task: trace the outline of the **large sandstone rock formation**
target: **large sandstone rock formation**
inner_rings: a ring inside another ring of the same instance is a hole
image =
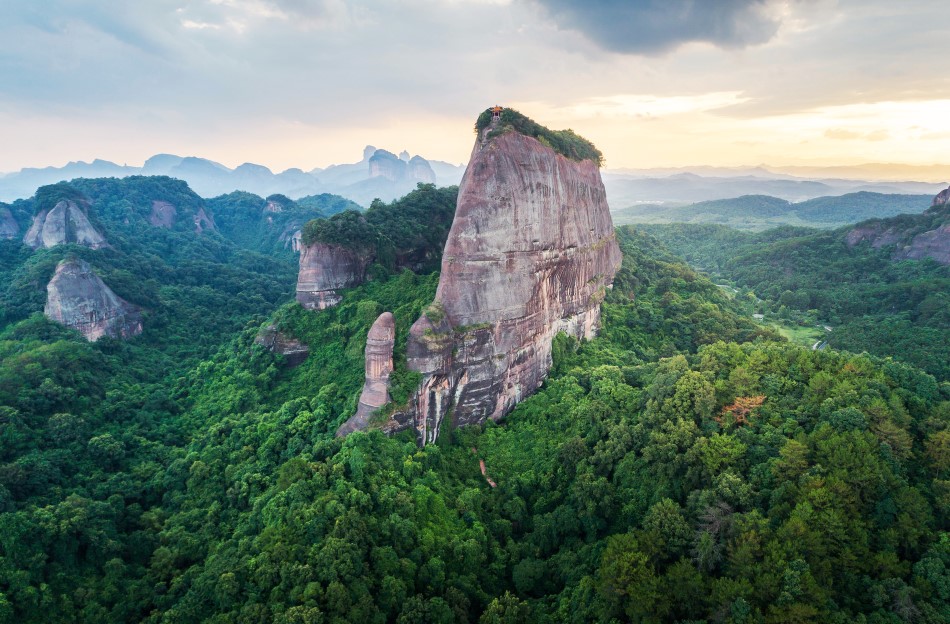
[[[389,378],[393,368],[393,351],[395,340],[395,324],[393,315],[389,312],[385,312],[376,319],[368,334],[365,355],[365,380],[355,415],[346,421],[337,431],[337,436],[343,436],[354,431],[365,429],[369,423],[369,419],[375,411],[390,402],[389,387]]]
[[[47,301],[43,312],[48,318],[80,331],[91,342],[105,336],[116,338],[126,338],[142,333],[142,321],[138,308],[117,296],[92,270],[87,262],[77,259],[65,259],[58,264],[54,275],[47,287]]]
[[[342,299],[337,290],[358,285],[363,282],[369,259],[357,252],[340,246],[317,242],[310,245],[302,245],[301,250],[296,295],[297,301],[307,309],[320,310],[336,305]]]
[[[407,169],[407,174],[411,181],[432,184],[436,184],[436,175],[429,162],[420,156],[416,155],[409,159]]]
[[[0,239],[13,239],[17,237],[19,233],[19,225],[8,208],[4,206],[0,206]]]
[[[105,239],[92,225],[83,209],[75,202],[71,200],[61,200],[50,210],[42,210],[35,216],[32,224],[24,238],[24,243],[34,249],[43,248],[49,248],[60,244],[74,243],[97,249],[107,246]]]
[[[550,368],[552,339],[560,330],[579,338],[592,338],[599,326],[600,304],[621,262],[598,165],[589,160],[579,162],[563,157],[536,140],[513,131],[487,139],[488,128],[477,141],[459,190],[457,210],[444,252],[436,300],[412,327],[407,350],[409,368],[423,374],[423,381],[409,408],[421,443],[434,442],[448,413],[458,426],[503,418],[520,400],[538,389]]]

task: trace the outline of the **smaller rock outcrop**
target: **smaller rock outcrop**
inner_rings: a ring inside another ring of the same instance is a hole
[[[317,242],[310,245],[302,245],[301,250],[296,296],[297,301],[307,309],[320,310],[336,305],[342,299],[337,290],[355,286],[363,283],[369,259],[355,251],[336,245]]]
[[[376,319],[368,334],[365,355],[365,381],[360,397],[356,413],[339,428],[336,435],[341,436],[366,428],[373,413],[390,402],[389,387],[389,378],[393,368],[393,351],[395,340],[395,324],[393,315],[389,312],[385,312]]]
[[[859,225],[847,233],[845,241],[848,246],[853,246],[866,241],[874,248],[893,247],[892,260],[918,260],[929,258],[941,264],[950,264],[950,187],[936,195],[930,208],[920,215],[905,215],[897,219],[887,219],[869,222]]]
[[[936,195],[932,203],[932,207],[945,205],[950,204],[950,186]]]
[[[194,216],[195,232],[200,235],[204,230],[212,231],[217,231],[217,228],[213,220],[205,211],[203,207],[198,209]]]
[[[35,249],[53,247],[60,244],[73,243],[96,249],[108,246],[105,239],[90,222],[86,213],[74,200],[61,200],[50,210],[45,209],[37,213],[30,228],[24,238],[24,243]]]
[[[47,300],[43,313],[50,319],[81,332],[87,340],[95,341],[104,336],[116,338],[126,338],[142,333],[142,319],[139,309],[116,295],[93,271],[87,262],[74,258],[61,261],[58,265],[53,277],[47,286]]]
[[[9,209],[4,206],[0,206],[0,239],[13,239],[17,237],[19,233],[19,226]]]
[[[436,175],[429,162],[420,156],[416,155],[411,158],[408,162],[408,169],[407,173],[409,178],[416,182],[436,184]]]
[[[174,205],[166,201],[157,200],[153,200],[149,220],[150,224],[156,227],[161,227],[167,229],[171,229],[175,223],[177,215],[177,211]]]
[[[260,331],[255,339],[255,343],[266,348],[274,353],[285,357],[287,365],[292,368],[298,366],[306,360],[309,354],[309,347],[300,341],[287,335],[282,332],[274,325],[269,325]]]

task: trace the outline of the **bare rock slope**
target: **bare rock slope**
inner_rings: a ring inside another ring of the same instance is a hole
[[[422,443],[434,442],[448,413],[456,426],[502,419],[519,401],[539,388],[550,367],[552,339],[560,330],[579,338],[593,338],[599,324],[601,302],[621,262],[598,164],[590,160],[576,161],[567,158],[533,138],[511,131],[489,138],[489,128],[478,138],[460,188],[455,218],[444,251],[436,300],[412,327],[407,350],[409,368],[423,374],[423,383],[410,403],[410,419],[403,424],[414,426]]]
[[[47,300],[44,310],[45,315],[53,320],[80,331],[87,340],[94,341],[104,336],[116,338],[126,338],[142,333],[142,321],[138,308],[117,296],[92,270],[87,262],[75,258],[63,260],[58,264],[54,275],[47,287]]]
[[[853,246],[866,241],[874,248],[893,247],[892,259],[897,260],[911,259],[916,260],[929,258],[942,264],[950,264],[950,187],[935,197],[930,208],[921,215],[903,215],[897,218],[871,221],[860,225],[848,232],[845,241],[848,246]]]
[[[73,200],[61,200],[50,210],[45,209],[37,213],[30,228],[24,238],[24,243],[35,249],[53,247],[60,244],[74,243],[96,249],[108,246],[106,240],[101,233],[96,230],[89,220],[84,210]]]

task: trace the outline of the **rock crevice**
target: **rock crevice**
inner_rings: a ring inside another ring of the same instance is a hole
[[[37,213],[31,226],[24,237],[24,243],[35,249],[53,247],[60,244],[73,243],[96,249],[108,246],[104,236],[94,228],[85,212],[76,202],[69,200],[61,200],[50,210],[44,209]]]

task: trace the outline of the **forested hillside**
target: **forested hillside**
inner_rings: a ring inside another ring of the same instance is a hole
[[[826,335],[830,345],[842,349],[891,357],[917,366],[944,380],[950,379],[950,268],[928,259],[895,261],[893,247],[874,248],[866,244],[847,245],[845,230],[822,232],[801,228],[780,228],[757,234],[744,233],[722,226],[684,225],[642,226],[694,265],[752,291],[765,302],[759,307],[769,317],[777,317],[793,323],[827,324],[834,329]],[[904,222],[925,219],[908,215],[890,222]]]
[[[931,195],[888,194],[862,191],[836,196],[824,196],[795,203],[776,197],[765,195],[746,195],[734,198],[705,201],[686,205],[647,204],[619,209],[612,212],[616,224],[667,224],[680,223],[724,225],[741,230],[758,231],[785,225],[821,228],[833,228],[874,218],[885,218],[907,213],[921,213],[930,205]]]
[[[813,352],[783,342],[748,318],[744,305],[683,264],[647,234],[619,229],[624,262],[604,305],[601,337],[584,344],[558,337],[552,374],[540,392],[522,403],[504,423],[444,432],[440,443],[420,449],[408,434],[389,439],[376,431],[336,440],[332,432],[353,410],[361,386],[366,331],[382,309],[395,313],[397,333],[393,400],[416,383],[404,366],[407,327],[433,297],[438,275],[376,271],[374,280],[346,292],[340,306],[315,313],[288,302],[269,317],[283,331],[311,345],[311,357],[295,369],[253,342],[260,323],[223,303],[221,314],[232,314],[227,344],[172,375],[157,375],[149,359],[176,353],[147,337],[90,344],[36,315],[17,322],[37,305],[8,292],[20,307],[3,332],[0,389],[4,446],[0,477],[0,616],[10,621],[291,622],[565,622],[612,621],[836,622],[945,621],[950,615],[950,542],[946,534],[950,501],[950,387],[907,365],[837,352]],[[22,288],[41,254],[19,250],[3,255]],[[161,303],[178,292],[159,277],[194,279],[191,273],[164,259],[155,284]],[[216,235],[190,236],[195,254],[233,248]],[[118,273],[118,250],[77,251],[105,264],[104,278]],[[165,257],[143,243],[143,268]],[[168,258],[185,251],[166,243]]]

